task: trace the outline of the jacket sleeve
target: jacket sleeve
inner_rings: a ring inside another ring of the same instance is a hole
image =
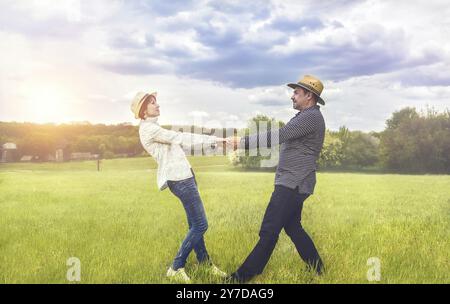
[[[147,138],[159,143],[168,144],[178,144],[184,147],[191,147],[199,145],[215,145],[217,137],[213,136],[204,135],[191,133],[178,132],[170,130],[167,130],[161,127],[156,125],[152,125],[151,127],[147,127],[145,131]]]

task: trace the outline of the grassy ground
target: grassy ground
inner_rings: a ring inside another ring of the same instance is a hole
[[[170,192],[157,190],[155,164],[150,158],[103,160],[101,172],[96,172],[96,162],[53,164],[0,164],[0,283],[66,283],[67,260],[70,256],[81,260],[81,283],[168,283],[165,273],[186,233],[187,225],[182,206]],[[318,173],[316,193],[306,201],[303,213],[303,225],[314,240],[327,266],[327,273],[317,278],[307,272],[293,245],[283,232],[265,272],[252,282],[261,283],[367,283],[368,259],[377,256],[381,262],[381,283],[450,283],[450,176],[420,176],[343,173]],[[256,243],[261,220],[273,188],[274,173],[242,172],[231,169],[225,157],[199,157],[189,159],[196,172],[202,197],[210,225],[205,237],[208,249],[215,263],[228,272],[235,270]],[[185,268],[195,283],[215,283],[204,267],[198,267],[193,253]]]

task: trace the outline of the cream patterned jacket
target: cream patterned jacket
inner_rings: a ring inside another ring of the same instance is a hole
[[[216,141],[217,137],[213,136],[179,132],[163,129],[157,122],[157,118],[149,118],[140,121],[139,134],[141,143],[146,151],[154,158],[158,165],[157,174],[157,185],[160,190],[164,190],[167,186],[167,181],[177,181],[189,178],[193,176],[190,165],[182,148],[183,147],[190,147],[200,145],[204,145],[210,148],[216,147]]]

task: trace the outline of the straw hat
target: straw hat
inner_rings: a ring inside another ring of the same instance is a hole
[[[141,109],[142,105],[144,101],[149,95],[153,95],[156,99],[157,95],[157,92],[154,92],[150,94],[142,92],[138,92],[134,98],[133,99],[131,105],[131,110],[135,116],[136,119],[140,118],[139,117],[139,113]]]
[[[320,96],[322,92],[324,87],[322,82],[317,78],[313,76],[309,75],[306,75],[296,83],[291,83],[286,85],[294,89],[298,87],[301,87],[311,92],[317,96],[318,98],[318,102],[323,105],[325,105],[325,102]]]

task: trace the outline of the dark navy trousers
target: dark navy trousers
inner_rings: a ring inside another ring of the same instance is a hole
[[[283,228],[294,244],[300,256],[307,264],[311,268],[320,274],[324,265],[313,242],[301,225],[301,214],[304,202],[309,196],[309,194],[298,193],[298,189],[292,189],[279,185],[275,185],[275,189],[272,195],[263,219],[259,234],[259,241],[244,262],[239,268],[235,274],[239,280],[247,281],[254,276],[262,273],[271,256],[281,231]]]

